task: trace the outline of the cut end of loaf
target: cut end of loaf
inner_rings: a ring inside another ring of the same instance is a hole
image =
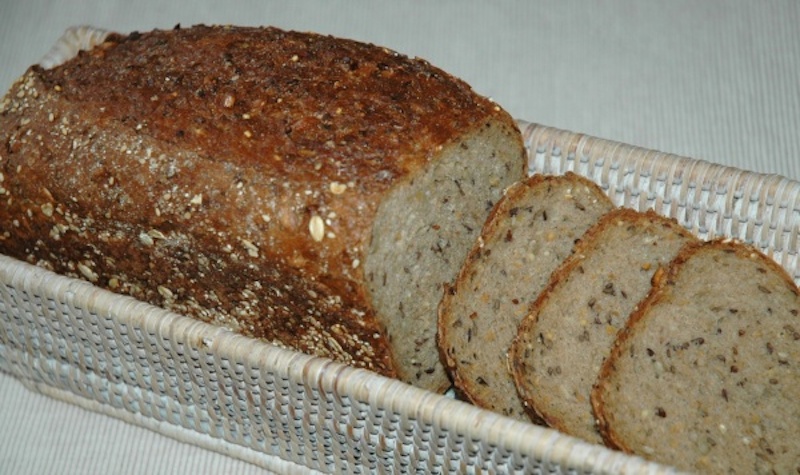
[[[443,148],[438,158],[427,167],[409,178],[406,186],[396,188],[380,205],[372,230],[372,235],[365,262],[365,270],[369,293],[395,350],[400,378],[409,383],[435,391],[444,391],[450,383],[439,357],[436,341],[437,309],[446,285],[451,284],[479,233],[490,211],[508,186],[524,178],[526,165],[523,147],[516,128],[510,123],[494,116],[465,134],[457,141]]]

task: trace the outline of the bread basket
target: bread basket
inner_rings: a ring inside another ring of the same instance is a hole
[[[545,428],[523,423],[365,371],[327,360],[282,349],[94,287],[86,282],[64,277],[5,256],[0,256],[0,369],[15,376],[31,390],[281,473],[676,473],[672,469],[575,439]],[[754,244],[787,269],[797,283],[800,279],[797,259],[800,216],[800,183],[778,176],[764,175],[658,152],[520,121],[530,160],[530,173],[562,174],[570,170],[596,181],[616,204],[642,210],[651,208],[675,219],[702,238],[729,236]],[[83,42],[88,34],[100,39],[95,29],[68,33]],[[76,49],[62,46],[58,48],[73,53]]]

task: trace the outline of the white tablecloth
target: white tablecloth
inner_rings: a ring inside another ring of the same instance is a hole
[[[89,24],[122,32],[196,24],[272,25],[288,29],[308,30],[373,42],[412,56],[422,57],[471,83],[477,92],[491,97],[519,118],[623,142],[800,180],[800,1],[703,0],[639,1],[632,0],[578,1],[512,1],[442,0],[437,2],[344,0],[328,1],[211,0],[175,1],[84,0],[80,1],[0,0],[0,89],[6,90],[13,80],[41,58],[67,26]],[[8,375],[0,374],[0,473],[116,473],[147,474],[262,473],[252,465],[174,441],[151,432],[32,393]]]

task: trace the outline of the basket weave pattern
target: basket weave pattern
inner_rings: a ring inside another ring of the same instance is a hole
[[[520,123],[529,153],[531,172],[557,174],[572,171],[591,179],[599,184],[617,205],[640,210],[653,209],[660,214],[674,218],[702,239],[721,237],[735,238],[756,246],[783,266],[796,282],[800,284],[800,270],[798,266],[798,230],[800,226],[800,183],[777,175],[758,174],[705,161],[682,157],[525,122]]]

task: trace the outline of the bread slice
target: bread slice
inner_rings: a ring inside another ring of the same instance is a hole
[[[602,440],[597,430],[590,402],[590,393],[602,363],[610,352],[617,331],[623,327],[636,304],[647,295],[651,287],[651,278],[658,267],[669,263],[685,243],[695,239],[692,234],[673,220],[659,216],[652,211],[642,212],[624,208],[619,208],[606,214],[588,231],[577,245],[575,251],[553,275],[546,289],[532,305],[530,314],[524,318],[510,351],[510,362],[516,386],[526,408],[550,426],[568,434],[598,443]]]
[[[399,378],[427,389],[440,390],[450,386],[435,345],[436,311],[444,285],[452,282],[491,209],[509,185],[526,177],[527,161],[521,134],[509,114],[460,80],[427,63],[378,46],[328,36],[269,28],[198,26],[103,37],[102,43],[53,68],[31,67],[0,102],[0,252],[250,336]]]
[[[573,173],[562,176],[537,175],[512,187],[494,209],[455,283],[446,293],[439,310],[439,345],[442,356],[459,393],[475,404],[509,416],[527,420],[508,371],[506,352],[529,305],[544,287],[550,274],[572,251],[575,241],[603,214],[614,206],[599,187],[592,182]]]
[[[688,244],[668,268],[654,277],[654,288],[619,335],[612,352],[604,364],[591,398],[605,440],[613,447],[698,473],[800,473],[800,294],[793,280],[779,265],[750,246],[730,241]]]

